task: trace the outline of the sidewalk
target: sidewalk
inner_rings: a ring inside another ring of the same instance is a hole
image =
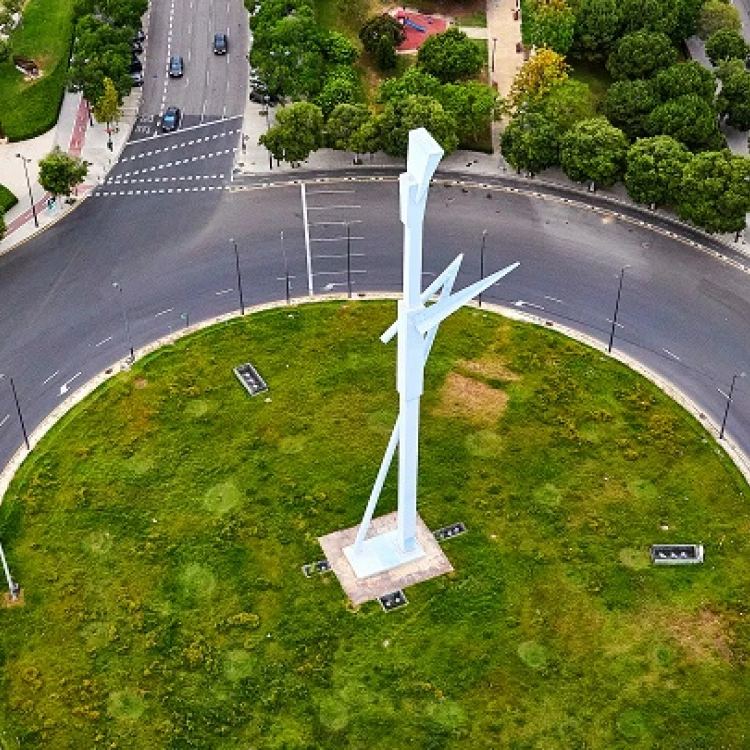
[[[0,145],[0,172],[3,184],[18,197],[19,203],[5,214],[6,232],[0,243],[0,255],[55,221],[73,208],[78,203],[67,204],[61,199],[52,210],[47,207],[48,196],[38,183],[38,161],[57,146],[75,156],[79,156],[90,164],[85,184],[79,187],[75,195],[80,198],[101,181],[114,163],[128,139],[140,98],[140,91],[135,88],[123,103],[123,111],[127,113],[112,134],[112,152],[107,147],[106,124],[90,124],[88,109],[80,94],[66,92],[56,127],[35,139]],[[31,160],[28,164],[28,175],[39,227],[35,226],[23,160],[16,157],[19,153]]]

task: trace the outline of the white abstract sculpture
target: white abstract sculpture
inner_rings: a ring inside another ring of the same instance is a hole
[[[400,215],[404,230],[403,298],[398,305],[398,319],[380,338],[385,344],[398,335],[397,388],[399,395],[399,413],[354,544],[343,550],[357,577],[364,578],[417,559],[424,554],[416,538],[416,511],[420,401],[423,392],[424,368],[440,323],[447,317],[517,267],[517,262],[456,293],[452,290],[463,256],[459,255],[425,290],[421,290],[423,223],[430,181],[443,155],[442,148],[423,127],[410,132],[406,172],[399,176]],[[366,540],[371,520],[397,446],[399,450],[397,529]],[[427,308],[425,303],[439,291],[439,300]]]

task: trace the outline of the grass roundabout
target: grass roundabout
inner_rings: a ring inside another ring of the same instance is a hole
[[[750,744],[750,615],[748,488],[735,468],[696,422],[645,380],[600,354],[549,331],[468,308],[442,325],[428,365],[421,446],[420,513],[431,528],[463,520],[469,532],[443,546],[456,572],[408,589],[409,606],[386,615],[375,602],[353,610],[331,573],[304,578],[300,565],[320,558],[317,536],[358,523],[398,409],[394,385],[395,345],[383,346],[376,337],[394,320],[395,303],[323,304],[267,311],[205,330],[156,352],[101,387],[52,429],[23,465],[0,507],[0,535],[24,592],[23,606],[0,610],[0,744],[3,748],[229,750],[376,748],[742,748]],[[646,549],[654,542],[704,542],[706,564],[679,568],[650,567]],[[272,390],[251,400],[230,370],[246,360],[256,365]],[[378,513],[391,510],[396,488],[390,476]]]

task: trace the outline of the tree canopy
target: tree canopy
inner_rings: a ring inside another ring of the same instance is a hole
[[[559,163],[560,134],[556,124],[539,112],[525,112],[517,115],[509,122],[502,135],[501,148],[502,155],[511,166],[517,169],[535,174],[546,168]]]
[[[720,113],[727,118],[727,123],[734,128],[744,131],[750,130],[750,73],[745,70],[744,62],[734,61],[734,65],[724,64],[721,69],[722,87],[717,101],[717,105]]]
[[[602,110],[612,124],[620,128],[632,139],[646,134],[646,127],[645,122],[647,115],[661,103],[654,80],[636,79],[615,82],[608,89],[602,103]]]
[[[76,186],[82,183],[88,173],[88,163],[79,158],[68,155],[57,146],[52,151],[39,161],[39,184],[48,192],[55,196],[63,195],[68,197]]]
[[[393,47],[397,47],[406,39],[404,31],[400,23],[394,18],[388,14],[383,14],[371,18],[364,24],[359,33],[359,37],[362,42],[364,48],[369,54],[374,55],[378,47],[380,38],[386,37],[391,43]]]
[[[456,27],[451,27],[445,32],[428,37],[419,49],[417,56],[417,63],[425,71],[444,83],[455,81],[475,75],[481,70],[485,62],[484,56],[480,48],[462,31]]]
[[[630,197],[638,203],[658,205],[676,203],[679,197],[684,170],[687,163],[691,160],[692,156],[685,146],[669,136],[662,135],[638,140],[628,150],[624,182]]]
[[[332,148],[339,150],[361,153],[358,148],[361,142],[357,137],[358,131],[371,120],[371,113],[365,105],[359,104],[340,104],[334,108],[327,120],[326,127],[327,144]]]
[[[521,66],[513,81],[509,97],[510,106],[515,110],[525,104],[527,105],[540,98],[550,91],[554,86],[567,80],[570,69],[563,56],[550,49],[542,48]]]
[[[674,65],[658,72],[655,77],[656,90],[663,101],[690,94],[694,94],[712,103],[715,98],[716,80],[712,73],[695,60]]]
[[[563,0],[528,0],[524,7],[524,44],[538,48],[547,47],[563,55],[567,54],[573,42],[576,18],[570,6]]]
[[[105,77],[104,82],[104,92],[98,101],[96,101],[93,108],[94,115],[99,123],[110,123],[119,121],[121,114],[118,99],[118,94],[111,79]]]
[[[742,25],[738,10],[734,6],[723,0],[707,0],[700,10],[698,16],[697,27],[698,35],[705,40],[709,39],[712,35],[721,30],[729,30],[740,31]]]
[[[457,127],[454,116],[446,111],[438,101],[432,98],[420,95],[412,95],[401,99],[387,102],[382,113],[376,119],[382,149],[391,156],[405,157],[407,153],[409,130],[425,127],[443,148],[447,155],[455,150],[458,144]]]
[[[578,182],[590,181],[607,185],[614,184],[623,174],[628,146],[627,138],[623,132],[609,123],[605,118],[599,117],[577,123],[562,137],[560,149],[560,159],[561,165],[567,176]]]
[[[669,135],[686,145],[691,150],[702,150],[720,148],[723,144],[723,138],[718,129],[716,113],[712,105],[704,99],[694,94],[690,94],[665,102],[653,110],[646,119],[646,132],[650,135]]]
[[[321,109],[316,105],[309,102],[297,102],[277,111],[275,125],[259,138],[260,144],[265,146],[278,161],[286,161],[290,163],[298,163],[308,158],[311,153],[317,150],[322,146],[323,138],[323,115]]]
[[[731,29],[721,29],[712,35],[707,41],[705,45],[705,50],[711,62],[715,65],[724,60],[731,59],[740,59],[744,61],[750,51],[750,48],[744,38],[738,31]]]
[[[627,34],[620,39],[608,59],[605,66],[614,79],[639,78],[644,78],[652,76],[658,71],[677,63],[677,52],[670,40],[664,33],[657,33],[644,30]]]
[[[688,220],[710,232],[738,232],[745,228],[746,213],[750,211],[750,158],[734,155],[726,151],[720,152],[707,152],[695,155],[685,167],[679,194],[678,212],[681,218]]]
[[[576,15],[573,46],[573,51],[577,57],[592,60],[601,60],[606,58],[610,53],[614,44],[621,34],[622,19],[618,0],[581,0],[576,9]]]

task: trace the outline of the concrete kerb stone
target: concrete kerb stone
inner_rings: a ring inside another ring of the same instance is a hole
[[[719,426],[711,417],[706,414],[683,392],[667,380],[636,359],[616,350],[610,353],[602,342],[589,335],[533,314],[500,304],[484,302],[481,308],[474,302],[467,306],[478,312],[487,312],[556,331],[620,362],[649,380],[673,400],[684,408],[704,426],[723,448],[746,480],[750,483],[750,459],[730,437],[726,436],[722,443],[718,442]],[[104,382],[120,372],[129,370],[131,365],[129,358],[119,360],[89,380],[50,413],[28,436],[32,450],[56,423]],[[241,312],[236,310],[195,324],[172,333],[136,350],[136,360],[184,337],[217,324],[241,317]],[[0,473],[0,505],[10,484],[17,471],[30,452],[21,446]],[[333,301],[348,301],[348,296],[339,294],[327,294],[293,299],[290,309],[305,304]],[[372,293],[358,293],[355,300],[399,300],[401,295],[395,293],[376,292]],[[246,315],[268,310],[287,308],[285,299],[246,308]]]

